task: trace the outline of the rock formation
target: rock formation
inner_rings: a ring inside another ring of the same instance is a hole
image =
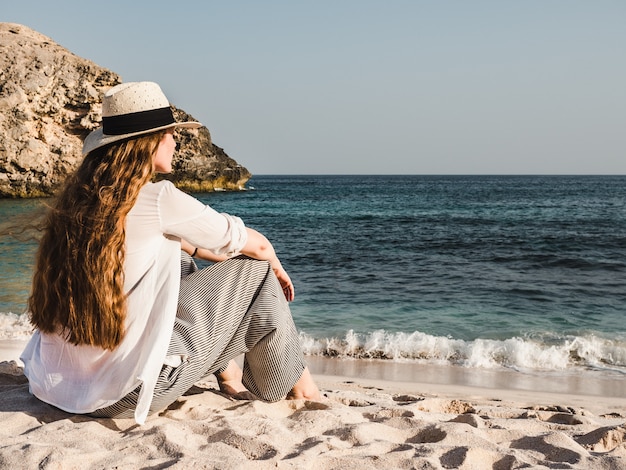
[[[121,82],[120,76],[70,52],[47,37],[22,25],[0,22],[0,197],[39,197],[52,195],[66,175],[77,166],[81,158],[82,139],[91,131],[101,125],[100,107],[102,94],[109,88]],[[206,126],[196,130],[178,130],[179,149],[173,160],[174,173],[169,178],[180,188],[194,192],[203,192],[215,189],[241,189],[250,177],[249,171],[227,156],[223,150],[212,143],[210,134]],[[176,115],[187,114],[173,106]]]

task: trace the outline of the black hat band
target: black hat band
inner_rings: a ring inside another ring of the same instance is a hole
[[[176,122],[170,107],[161,108],[108,117],[103,117],[102,121],[103,125],[103,134],[108,135],[122,135],[136,133],[167,126]]]

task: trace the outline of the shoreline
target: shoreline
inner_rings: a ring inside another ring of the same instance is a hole
[[[609,398],[623,398],[626,405],[626,379],[625,375],[608,376],[596,371],[587,371],[582,374],[578,372],[538,372],[526,373],[512,370],[468,368],[452,365],[423,364],[411,362],[397,362],[381,360],[347,359],[305,356],[307,362],[314,373],[323,376],[335,376],[357,378],[393,383],[418,384],[423,386],[464,387],[488,390],[506,390],[514,393],[539,392]]]
[[[473,391],[505,393],[513,397],[539,393],[585,397],[601,397],[606,400],[622,399],[626,407],[626,378],[623,374],[608,375],[595,371],[532,372],[528,373],[513,370],[469,368],[446,364],[441,365],[373,359],[334,358],[319,356],[305,356],[305,360],[316,379],[323,381],[330,377],[345,382],[357,379],[388,384],[396,388],[400,386],[407,390],[413,390],[418,393],[422,390],[432,390],[441,391],[449,389],[453,392],[462,388]],[[19,357],[28,340],[14,339],[0,340],[0,362],[15,361],[19,367],[23,366]],[[237,361],[241,366],[241,357]]]

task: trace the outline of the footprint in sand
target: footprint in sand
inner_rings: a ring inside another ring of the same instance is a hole
[[[617,447],[626,443],[626,425],[621,426],[603,427],[576,438],[576,441],[585,448],[593,452],[608,452],[613,450]]]

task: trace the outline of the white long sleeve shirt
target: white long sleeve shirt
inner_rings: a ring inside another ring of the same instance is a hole
[[[175,319],[180,282],[180,239],[184,238],[193,245],[220,254],[226,253],[232,256],[238,253],[247,242],[247,232],[241,219],[227,214],[221,214],[192,197],[175,188],[170,182],[163,181],[158,183],[150,183],[143,187],[136,203],[128,215],[126,225],[125,290],[128,294],[127,303],[126,334],[120,345],[112,351],[96,347],[68,343],[61,335],[35,332],[20,358],[25,364],[24,372],[29,380],[30,392],[43,401],[71,413],[88,413],[114,403],[142,384],[135,415],[136,422],[143,424],[148,414],[155,385],[163,364],[180,362],[180,358],[166,357]]]

